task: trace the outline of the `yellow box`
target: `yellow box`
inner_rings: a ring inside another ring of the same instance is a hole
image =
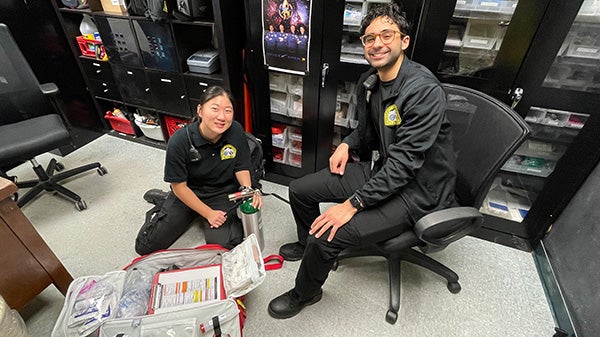
[[[101,0],[102,7],[104,12],[109,13],[117,14],[126,15],[128,14],[124,0]]]

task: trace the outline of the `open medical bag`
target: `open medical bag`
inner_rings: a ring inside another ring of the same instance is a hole
[[[101,276],[88,276],[77,278],[70,284],[62,310],[52,332],[51,337],[80,337],[89,336],[114,337],[149,337],[168,336],[173,337],[242,336],[242,329],[246,315],[242,297],[261,284],[265,276],[265,261],[277,260],[278,264],[269,264],[266,269],[278,269],[283,261],[279,256],[270,256],[263,260],[255,235],[250,235],[245,241],[230,251],[218,245],[205,245],[194,248],[164,250],[136,258],[122,270],[109,272]],[[153,286],[157,273],[220,265],[221,273],[220,279],[225,293],[224,299],[183,305],[149,315]]]

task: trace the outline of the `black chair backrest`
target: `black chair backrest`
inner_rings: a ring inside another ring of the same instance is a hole
[[[5,24],[0,23],[0,125],[4,125],[46,114],[52,112],[48,99],[42,94],[38,81],[12,36],[8,28]],[[39,57],[45,57],[43,54]]]
[[[502,102],[488,95],[473,89],[451,84],[442,84],[447,95],[447,116],[452,126],[455,150],[457,154],[457,178],[455,194],[461,206],[480,207],[495,177],[503,165],[526,138],[530,131],[525,121],[512,109]]]

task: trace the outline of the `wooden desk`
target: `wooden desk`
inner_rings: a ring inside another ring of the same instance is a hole
[[[73,279],[72,277],[20,209],[11,198],[18,189],[15,184],[8,180],[0,177],[0,293],[11,308],[18,310],[42,291],[50,284],[53,284],[65,295],[69,285]]]

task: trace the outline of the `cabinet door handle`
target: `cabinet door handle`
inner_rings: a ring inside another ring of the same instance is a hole
[[[97,74],[101,73],[101,70],[97,70],[96,72]]]
[[[328,74],[329,69],[329,65],[328,63],[324,63],[322,66],[321,75],[321,87],[324,88],[327,74]]]
[[[512,100],[511,107],[511,108],[515,108],[521,100],[523,96],[524,91],[523,88],[517,87],[512,92],[510,96],[511,102]]]

